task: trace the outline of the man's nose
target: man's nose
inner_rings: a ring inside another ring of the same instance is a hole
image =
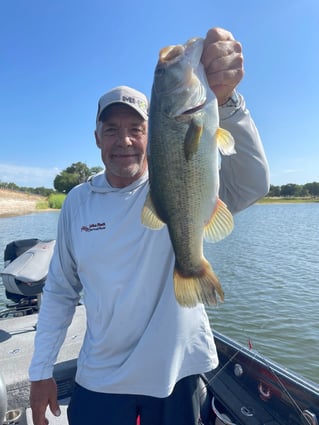
[[[118,129],[117,140],[117,142],[123,145],[127,146],[132,145],[132,139],[130,134],[129,129],[122,127]]]

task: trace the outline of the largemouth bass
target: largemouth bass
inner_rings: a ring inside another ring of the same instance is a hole
[[[177,301],[183,306],[192,307],[200,302],[210,305],[217,304],[217,294],[222,302],[224,297],[221,284],[203,254],[203,239],[212,242],[220,241],[233,230],[233,218],[226,206],[218,197],[219,187],[219,155],[218,150],[227,155],[235,153],[234,141],[230,133],[219,128],[218,102],[215,95],[209,87],[203,67],[200,61],[203,49],[203,39],[195,38],[182,45],[169,46],[161,50],[155,71],[150,104],[148,152],[149,156],[150,189],[142,213],[142,224],[153,229],[161,229],[166,223],[175,254],[174,288]]]

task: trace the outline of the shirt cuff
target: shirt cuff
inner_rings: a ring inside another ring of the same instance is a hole
[[[239,111],[239,110],[244,108],[244,101],[243,96],[235,91],[234,91],[233,95],[229,98],[227,102],[222,105],[219,106],[219,117],[220,121],[223,121],[231,117]]]

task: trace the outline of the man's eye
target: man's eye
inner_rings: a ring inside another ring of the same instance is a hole
[[[142,128],[138,127],[134,127],[130,129],[130,133],[134,136],[140,136],[144,134],[144,130]]]
[[[109,127],[111,128],[107,128],[104,130],[104,134],[107,136],[115,136],[117,134],[118,130],[117,128]]]

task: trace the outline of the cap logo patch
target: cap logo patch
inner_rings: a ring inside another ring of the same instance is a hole
[[[122,99],[122,101],[128,103],[135,104],[142,110],[146,113],[147,113],[147,106],[145,101],[139,99],[133,98],[135,97],[125,96],[123,94]]]

